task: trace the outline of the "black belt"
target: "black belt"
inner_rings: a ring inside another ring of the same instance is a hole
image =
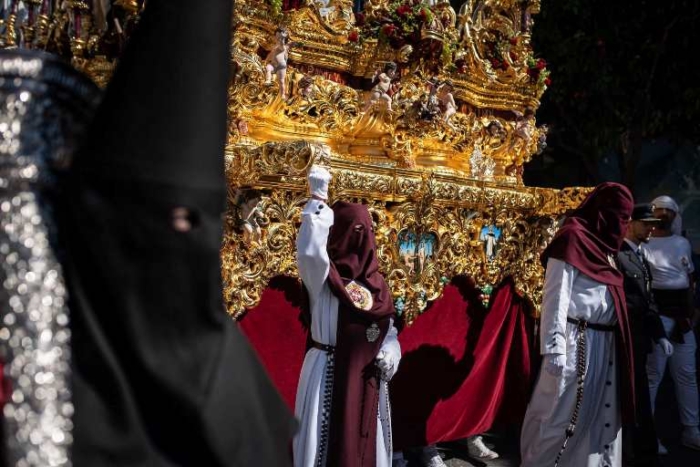
[[[616,329],[616,325],[606,325],[595,323],[591,323],[584,320],[580,320],[569,317],[567,317],[567,322],[574,324],[580,327],[586,328],[598,331],[611,332]]]
[[[316,349],[330,353],[334,353],[335,351],[335,346],[328,345],[317,342],[312,340],[311,343],[311,347]]]

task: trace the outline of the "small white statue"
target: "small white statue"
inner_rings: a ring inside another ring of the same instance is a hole
[[[451,117],[457,112],[457,107],[452,92],[454,88],[452,82],[448,80],[442,83],[438,89],[438,98],[442,112],[443,122],[452,129],[457,130],[450,121]]]
[[[331,17],[336,8],[335,6],[329,6],[331,0],[313,0],[319,12],[321,19],[327,22],[331,22]]]
[[[377,101],[381,99],[385,101],[387,106],[387,111],[392,112],[392,98],[389,93],[392,86],[392,80],[396,74],[397,70],[397,65],[393,62],[387,62],[384,67],[384,71],[376,76],[377,83],[373,88],[370,94],[370,96],[363,110],[365,113]]]
[[[265,85],[272,85],[272,72],[276,74],[279,86],[279,93],[282,98],[286,98],[286,72],[290,46],[289,45],[289,33],[285,26],[281,26],[276,29],[275,36],[276,40],[275,44],[268,54],[265,61],[265,66],[266,74]]]
[[[262,193],[254,189],[247,189],[242,191],[238,194],[236,204],[238,208],[239,216],[237,224],[243,237],[243,242],[247,245],[258,244],[262,238],[262,227],[264,224],[264,216],[259,208],[260,203],[262,200]]]

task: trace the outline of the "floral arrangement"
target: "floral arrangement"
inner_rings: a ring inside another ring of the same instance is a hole
[[[512,60],[515,54],[511,55],[510,46],[517,44],[517,37],[506,40],[500,36],[495,39],[486,43],[485,55],[494,70],[500,70],[507,71],[511,66],[505,56],[509,56]]]
[[[546,87],[551,85],[550,72],[546,67],[547,65],[546,61],[542,58],[536,59],[531,56],[527,58],[526,64],[528,68],[527,73],[530,78],[531,82],[536,83],[537,85]]]
[[[423,4],[421,0],[399,0],[390,3],[386,10],[375,16],[367,17],[362,13],[356,14],[356,25],[361,28],[361,32],[356,35],[351,31],[348,37],[349,42],[359,42],[365,37],[377,37],[380,42],[389,44],[394,48],[399,48],[407,43],[417,42],[422,26],[433,22],[434,15],[428,6]]]

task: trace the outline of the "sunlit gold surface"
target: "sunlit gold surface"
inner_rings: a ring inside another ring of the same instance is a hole
[[[270,278],[278,274],[297,275],[294,255],[300,212],[305,199],[305,171],[314,162],[333,168],[332,198],[357,200],[368,204],[375,218],[380,261],[399,308],[411,322],[431,301],[439,297],[446,282],[456,275],[467,274],[485,289],[512,275],[520,291],[536,305],[541,301],[542,270],[538,255],[554,233],[559,216],[579,202],[585,189],[557,191],[522,186],[522,166],[542,149],[547,129],[536,125],[534,113],[549,81],[543,60],[538,62],[530,44],[534,16],[539,12],[540,0],[467,0],[457,12],[446,1],[411,3],[411,8],[429,8],[430,16],[406,43],[395,44],[359,23],[350,0],[323,2],[306,2],[299,9],[277,12],[267,0],[239,0],[233,6],[234,26],[231,54],[232,73],[228,103],[229,125],[226,161],[231,202],[222,254],[227,310],[236,318],[257,304]],[[144,4],[142,0],[114,1],[112,7],[122,21],[106,25],[103,17],[92,17],[83,1],[63,1],[54,11],[42,12],[36,0],[24,2],[36,10],[31,25],[26,15],[8,14],[0,46],[15,47],[20,36],[28,47],[59,53],[104,87],[114,70],[113,44],[125,42]],[[379,99],[367,106],[373,76],[391,61],[399,64],[390,109]],[[285,25],[289,38],[286,70],[272,73],[272,81],[265,84],[266,55],[277,46],[275,31]],[[451,83],[457,112],[447,117],[444,104],[428,118],[422,110],[430,101],[430,83]],[[389,0],[367,0],[363,12],[365,23],[390,16],[397,3]],[[482,229],[491,224],[502,232],[495,257],[487,259]],[[402,237],[434,239],[432,256],[400,247]]]
[[[495,180],[501,183],[518,184],[517,168],[529,160],[537,149],[537,141],[547,130],[536,127],[534,119],[521,123],[528,130],[518,132],[517,116],[529,108],[536,109],[545,86],[528,78],[526,59],[533,56],[529,41],[531,24],[523,24],[525,11],[536,12],[540,2],[486,1],[466,2],[458,20],[443,29],[440,36],[444,46],[453,51],[447,64],[432,57],[423,58],[418,51],[407,55],[371,37],[354,44],[347,39],[353,23],[325,21],[314,6],[286,12],[280,18],[271,15],[267,4],[252,1],[235,3],[237,24],[233,55],[237,70],[232,86],[231,121],[246,120],[250,139],[255,142],[286,141],[301,137],[329,144],[338,155],[347,159],[367,161],[372,158],[404,168],[449,168],[466,176],[470,175],[469,156],[476,147],[495,162]],[[393,113],[388,113],[378,103],[366,113],[362,113],[367,90],[354,88],[324,77],[330,73],[346,79],[371,77],[381,64],[391,60],[401,63],[400,87],[393,99]],[[279,23],[288,24],[292,46],[286,78],[290,95],[284,100],[277,95],[275,86],[263,86],[264,66],[258,50],[271,48],[275,29]],[[432,78],[452,81],[459,110],[447,125],[439,118],[427,121],[417,116],[414,104],[427,95],[426,82]],[[508,70],[493,70],[487,51],[496,48],[505,56]],[[302,95],[299,83],[304,74],[313,79],[313,89],[306,95]],[[369,2],[365,9],[367,16],[382,15],[382,2]],[[487,129],[493,121],[502,128],[498,138],[489,137]],[[449,7],[446,3],[432,7],[435,15]],[[465,69],[455,70],[455,63],[463,64]]]
[[[259,146],[235,145],[228,149],[227,172],[230,187],[256,187],[269,190],[259,206],[266,223],[260,241],[246,244],[234,228],[236,221],[233,209],[229,214],[223,252],[225,295],[229,312],[238,318],[249,308],[257,304],[269,279],[280,274],[297,276],[295,260],[295,241],[302,207],[306,200],[305,173],[311,162],[330,166],[333,174],[331,199],[355,200],[368,204],[374,217],[380,263],[396,299],[403,298],[407,320],[411,321],[424,309],[428,302],[439,297],[446,282],[456,275],[466,274],[475,279],[478,286],[494,285],[512,275],[519,290],[537,306],[541,299],[542,268],[538,256],[555,231],[557,221],[566,210],[576,206],[587,192],[584,188],[561,191],[536,188],[509,188],[454,176],[366,164],[351,163],[332,154],[323,145],[297,141]],[[433,234],[437,240],[433,258],[425,261],[423,269],[411,272],[399,252],[399,235],[405,229],[417,235]],[[495,224],[502,232],[498,252],[493,261],[486,258],[480,235],[482,227]]]

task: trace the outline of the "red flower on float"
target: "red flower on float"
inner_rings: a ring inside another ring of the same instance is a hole
[[[537,62],[536,64],[536,68],[540,70],[541,70],[547,67],[545,66],[547,65],[545,60],[540,58]]]
[[[383,25],[381,30],[382,34],[386,36],[387,37],[392,37],[397,27],[392,24],[386,24],[384,25]]]
[[[550,86],[552,82],[552,81],[548,76],[546,79],[545,77],[544,83],[546,86]]]
[[[403,4],[398,7],[396,11],[397,15],[401,17],[405,17],[410,11],[411,13],[411,8],[408,4]]]
[[[359,40],[359,36],[358,32],[353,30],[348,35],[348,40],[351,42],[358,42]]]

